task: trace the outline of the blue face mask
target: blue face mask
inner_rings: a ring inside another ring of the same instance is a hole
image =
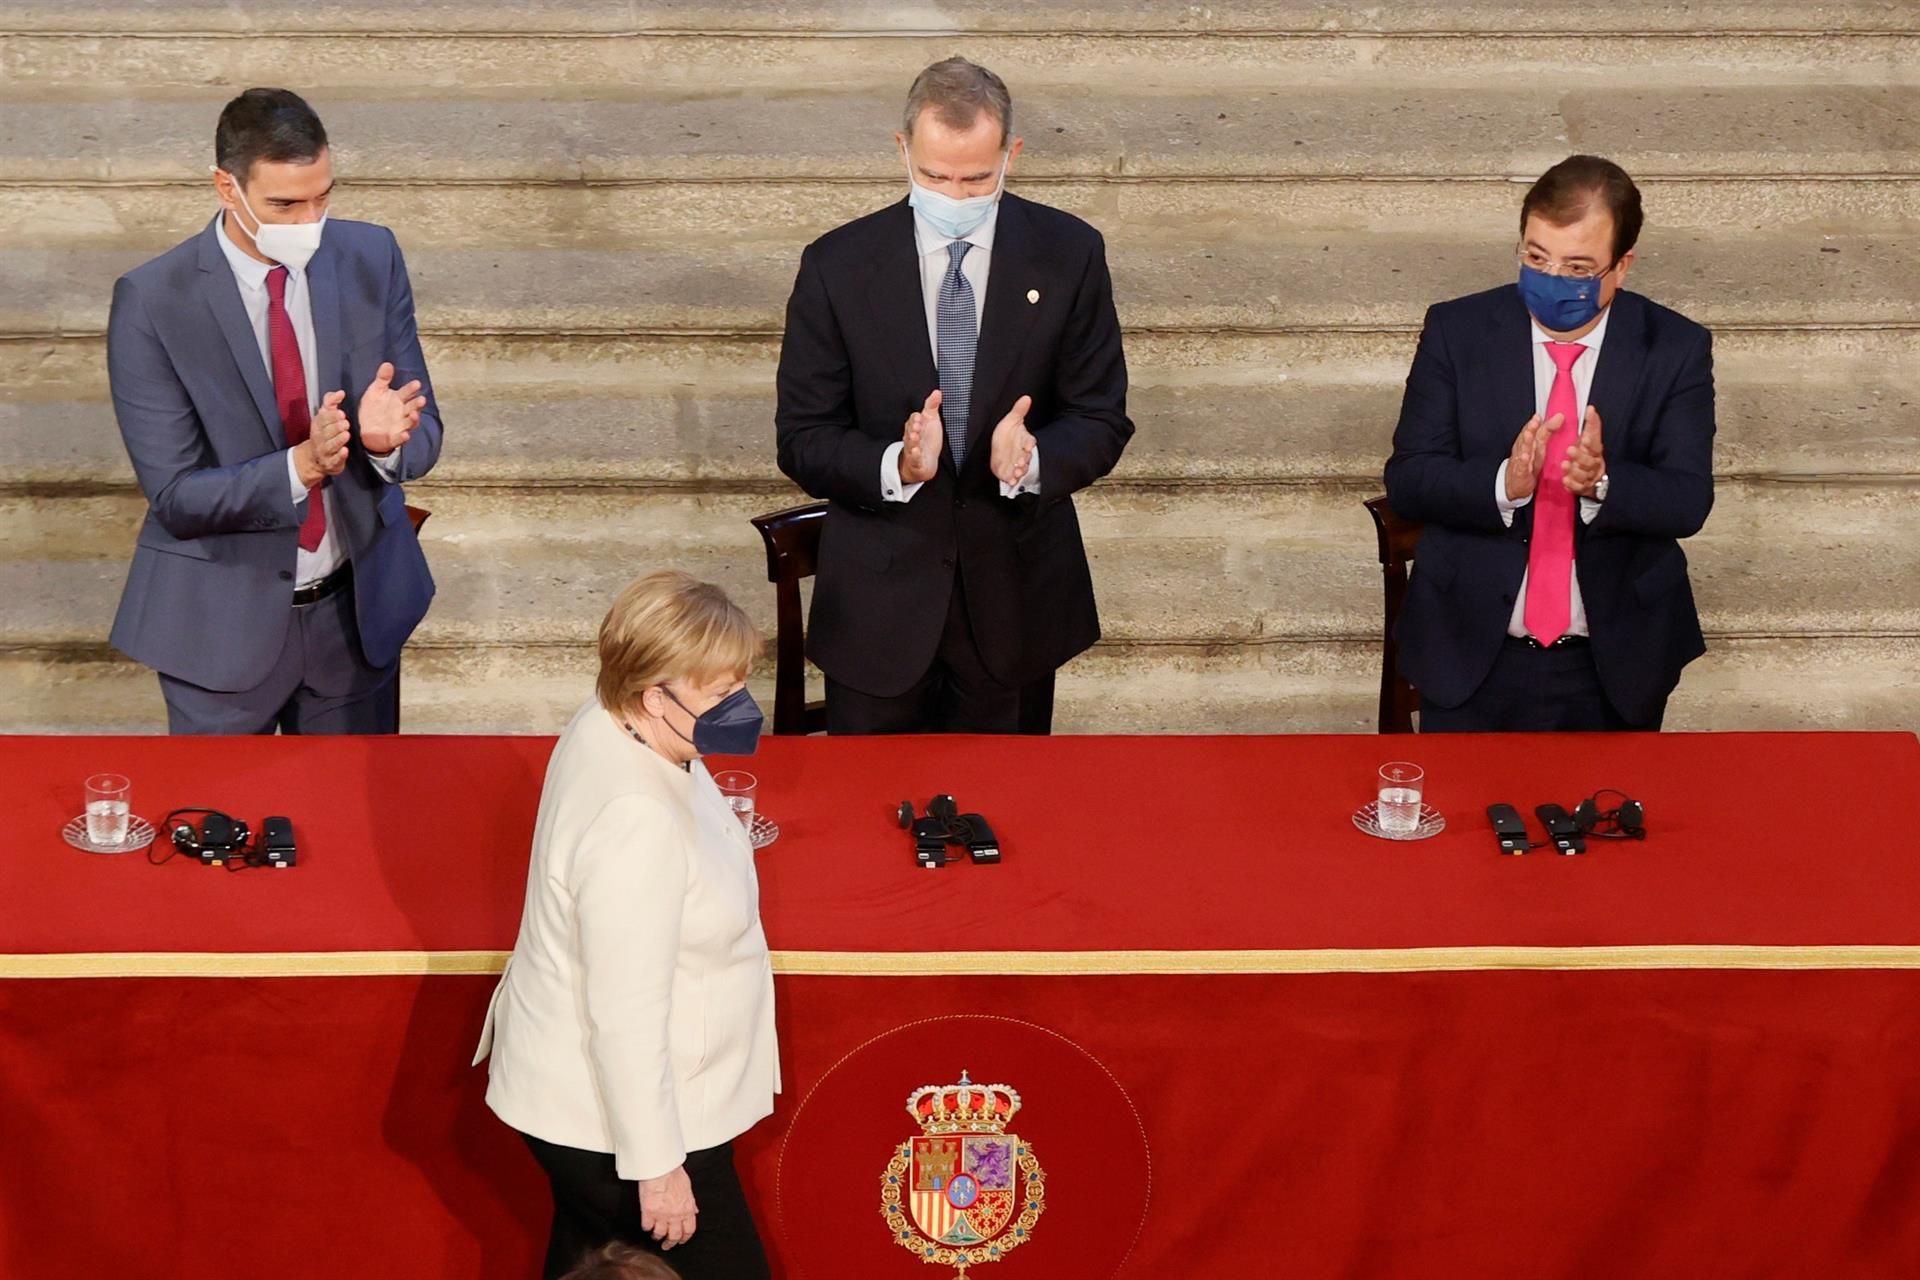
[[[1595,319],[1601,312],[1600,297],[1605,274],[1585,279],[1551,275],[1523,264],[1520,269],[1519,290],[1528,310],[1543,327],[1551,331],[1564,333],[1580,329]]]
[[[702,755],[750,755],[756,752],[765,717],[747,689],[743,688],[727,696],[705,712],[694,717],[694,727],[691,739],[674,728],[675,734],[688,742]],[[661,686],[663,691],[676,705],[693,714],[668,688]]]
[[[958,199],[924,187],[914,180],[910,164],[909,169],[910,190],[909,204],[931,229],[949,239],[962,239],[978,228],[992,212],[1003,191],[1007,157],[1004,153],[995,190],[991,194],[963,199]]]

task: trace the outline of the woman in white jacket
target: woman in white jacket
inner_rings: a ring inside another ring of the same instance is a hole
[[[667,1250],[686,1280],[749,1280],[769,1272],[734,1166],[730,1141],[770,1112],[779,1086],[770,959],[758,915],[757,881],[749,837],[700,761],[704,754],[752,752],[763,720],[743,681],[763,642],[750,620],[719,588],[670,571],[633,582],[615,601],[600,630],[597,696],[574,715],[550,758],[535,829],[525,904],[517,943],[491,1003],[475,1062],[491,1054],[487,1104],[522,1135],[551,1181],[556,1208],[544,1275],[554,1280],[611,1239]]]

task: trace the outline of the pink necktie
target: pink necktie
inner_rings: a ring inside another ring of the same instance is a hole
[[[269,341],[275,397],[289,446],[297,446],[310,438],[311,422],[304,371],[295,332],[285,305],[285,291],[289,272],[285,266],[274,266],[267,276]],[[320,485],[308,490],[308,505],[297,539],[302,550],[311,551],[318,549],[325,530],[325,512]]]
[[[1576,499],[1562,484],[1562,468],[1581,432],[1571,368],[1587,348],[1580,344],[1550,342],[1545,346],[1557,369],[1547,401],[1546,417],[1562,416],[1562,427],[1547,439],[1545,460],[1534,498],[1535,510],[1529,552],[1524,620],[1527,630],[1541,646],[1552,646],[1569,626]]]

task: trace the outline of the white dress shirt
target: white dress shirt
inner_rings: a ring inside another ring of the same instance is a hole
[[[274,265],[254,259],[234,244],[226,232],[224,213],[216,222],[218,242],[238,284],[240,295],[256,337],[270,385],[274,377],[268,322],[269,298],[267,279]],[[321,400],[311,302],[304,269],[288,266],[284,302],[296,339],[305,376],[309,414],[317,413]],[[326,503],[326,525],[320,544],[313,550],[297,549],[295,577],[296,588],[313,585],[336,571],[347,559],[345,549],[335,532],[335,509],[329,489],[322,487],[319,498]],[[308,489],[301,481],[291,446],[286,452],[290,489],[297,512],[308,499]],[[397,475],[397,451],[384,458],[368,455],[377,472],[391,484]],[[274,422],[275,434],[284,440],[284,426]]]
[[[928,226],[916,213],[913,223],[921,272],[930,351],[938,358],[938,297],[951,260],[947,247],[956,241]],[[992,251],[999,207],[998,201],[982,224],[963,239],[973,246],[961,261],[961,272],[973,291],[977,333],[983,321]],[[900,480],[899,461],[905,442],[895,442],[883,456],[881,466],[881,492],[887,501],[910,502],[924,482],[906,484]],[[1000,482],[1000,496],[1010,498],[1025,493],[1040,492],[1040,457],[1037,443],[1030,458],[1028,469],[1018,486]]]
[[[670,1173],[692,1152],[729,1142],[771,1111],[780,1086],[772,966],[759,916],[757,874],[748,834],[700,761],[683,770],[631,737],[595,699],[581,707],[560,737],[548,764],[535,826],[522,919],[515,946],[490,1003],[474,1062],[491,1057],[486,1103],[508,1126],[551,1143],[612,1154],[620,1178],[643,1179]]]
[[[1575,421],[1560,428],[1578,433],[1584,423],[1591,386],[1608,323],[1609,310],[1589,333],[1576,341],[1587,349],[1575,361],[1571,370],[1576,405]],[[1536,411],[1543,419],[1558,369],[1547,349],[1547,344],[1559,341],[1530,318]],[[1568,635],[1586,636],[1590,633],[1576,571],[1570,584]],[[1514,512],[1532,501],[1531,495],[1515,501],[1508,498],[1506,487],[1507,463],[1502,463],[1495,477],[1496,500],[1504,522],[1511,527]],[[1509,619],[1508,634],[1521,639],[1529,635],[1525,622],[1527,582],[1524,576]],[[1601,507],[1599,503],[1583,495],[1579,501],[1579,517],[1583,523],[1591,523]],[[1560,477],[1543,472],[1539,484],[1559,483]]]

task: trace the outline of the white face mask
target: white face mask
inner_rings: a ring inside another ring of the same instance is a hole
[[[960,239],[970,234],[982,224],[993,210],[1004,189],[1004,180],[1009,154],[1005,152],[993,193],[963,199],[952,197],[920,185],[914,177],[910,161],[908,167],[910,186],[909,204],[930,227],[948,239]]]
[[[320,246],[326,219],[324,211],[319,220],[311,223],[285,224],[265,224],[257,217],[236,180],[233,186],[242,206],[257,226],[248,229],[260,254],[295,270],[303,270]]]

